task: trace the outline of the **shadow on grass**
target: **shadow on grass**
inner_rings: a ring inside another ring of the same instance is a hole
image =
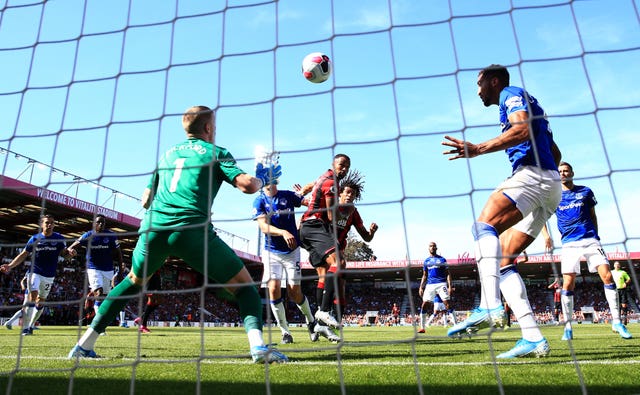
[[[166,395],[198,393],[196,384],[192,382],[172,381],[154,381],[142,380],[136,381],[132,389],[130,380],[75,379],[70,392],[70,381],[64,378],[36,377],[29,375],[22,375],[14,378],[11,388],[7,388],[8,380],[6,376],[0,378],[0,390],[5,390],[7,394],[29,394],[33,393],[48,394],[89,394],[94,395],[123,394],[140,394]],[[199,393],[224,394],[264,394],[268,393],[266,384],[212,382],[205,379],[201,384]],[[293,394],[318,395],[341,394],[342,390],[339,385],[279,384],[271,384],[269,392],[273,394]],[[400,385],[347,385],[344,391],[348,394],[356,394],[369,395],[373,394],[398,395],[417,394],[419,389],[414,386]],[[426,394],[470,394],[479,395],[500,393],[496,386],[486,386],[462,385],[458,383],[454,386],[425,386],[422,391]],[[551,385],[547,386],[504,386],[505,394],[530,395],[539,395],[544,392],[568,395],[583,393],[575,386],[566,386]],[[590,386],[587,391],[594,394],[615,395],[638,393],[638,386]]]

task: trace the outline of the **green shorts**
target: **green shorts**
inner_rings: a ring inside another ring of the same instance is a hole
[[[225,284],[243,269],[244,263],[227,244],[219,238],[210,224],[206,224],[201,227],[190,228],[175,230],[168,230],[154,231],[142,230],[132,256],[132,271],[138,278],[147,278],[157,271],[164,263],[167,257],[172,256],[181,258],[186,264],[207,277],[212,281],[221,284]]]

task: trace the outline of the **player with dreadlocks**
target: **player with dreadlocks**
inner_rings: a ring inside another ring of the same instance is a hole
[[[375,222],[370,225],[368,230],[364,225],[363,221],[354,203],[361,199],[364,188],[364,177],[361,173],[354,169],[349,172],[345,177],[340,180],[339,187],[339,205],[336,215],[337,240],[339,249],[340,265],[340,269],[346,269],[345,250],[347,246],[347,237],[352,225],[354,227],[365,242],[370,242],[373,238],[379,226]],[[334,303],[338,304],[336,310],[339,322],[346,306],[345,289],[345,283],[344,276],[340,274],[339,279],[337,297]]]

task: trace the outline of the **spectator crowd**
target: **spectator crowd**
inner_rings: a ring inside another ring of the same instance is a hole
[[[155,293],[162,295],[162,303],[151,315],[150,322],[174,322],[186,325],[201,321],[214,323],[239,324],[241,320],[232,301],[225,298],[218,287],[200,287],[201,283],[193,284],[180,281],[176,267],[167,265],[160,270],[163,280],[163,290]],[[410,294],[406,288],[379,288],[365,282],[347,282],[347,309],[342,313],[343,323],[350,326],[411,324],[417,322],[421,300],[417,291],[417,284],[413,284]],[[59,265],[55,282],[49,296],[45,312],[38,322],[43,325],[77,325],[84,317],[84,299],[87,287],[84,265],[76,260]],[[590,306],[595,310],[594,321],[607,322],[610,316],[601,288],[601,284],[597,282],[582,282],[577,284],[575,316],[576,321],[583,321],[581,307]],[[0,317],[9,317],[22,305],[23,296],[20,286],[20,281],[26,269],[22,269],[0,277]],[[537,283],[526,286],[530,302],[539,324],[554,324],[553,307],[553,296],[546,284]],[[452,295],[453,307],[458,313],[458,319],[465,319],[467,311],[472,310],[479,302],[480,285],[458,285]],[[145,297],[134,298],[126,308],[127,318],[133,320],[141,309]],[[287,315],[290,323],[304,323],[304,318],[293,302],[288,302]],[[315,311],[314,281],[305,281],[302,290],[309,297]],[[394,319],[392,307],[395,302],[400,308],[399,320]],[[7,257],[0,257],[4,263],[11,260]],[[638,299],[636,292],[632,292],[637,305]],[[254,278],[260,278],[258,273],[254,273]],[[265,307],[265,319],[269,314]],[[264,300],[264,290],[260,289]]]

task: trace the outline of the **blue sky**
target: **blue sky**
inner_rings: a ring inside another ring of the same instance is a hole
[[[359,208],[366,223],[377,222],[380,228],[371,246],[379,259],[424,259],[429,241],[437,241],[445,258],[473,251],[470,228],[491,190],[511,172],[505,153],[497,153],[470,160],[447,161],[440,143],[446,133],[478,143],[499,134],[497,107],[485,108],[476,93],[477,70],[495,62],[509,66],[513,85],[524,86],[544,107],[565,160],[573,164],[579,182],[595,190],[602,240],[607,251],[640,251],[640,216],[635,202],[640,191],[640,136],[636,126],[640,111],[640,30],[637,5],[630,1],[502,1],[344,0],[332,2],[283,0],[276,3],[263,1],[73,0],[46,2],[5,0],[0,21],[0,59],[4,77],[0,82],[0,146],[101,184],[106,190],[80,186],[79,197],[91,202],[113,204],[112,189],[139,197],[161,150],[185,138],[178,118],[190,105],[203,104],[217,109],[217,144],[230,149],[243,169],[252,172],[254,147],[259,144],[281,152],[281,188],[312,181],[328,167],[335,152],[349,154],[353,167],[366,175],[365,193]],[[215,226],[250,240],[234,246],[256,253],[257,225],[249,220],[252,198],[228,187],[222,190],[213,206]],[[310,84],[301,75],[300,62],[308,52],[326,52],[334,63],[333,77],[323,84]],[[37,165],[32,182],[62,191],[76,192],[71,178]],[[17,177],[27,166],[26,160],[0,156],[3,175]],[[129,214],[141,216],[137,201],[118,196],[115,208]],[[529,252],[542,252],[542,244],[537,240]],[[560,240],[551,219],[557,246]]]

